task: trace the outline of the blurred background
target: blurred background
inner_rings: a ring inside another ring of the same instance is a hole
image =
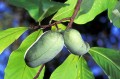
[[[91,47],[97,47],[95,46],[110,48],[116,49],[120,49],[120,29],[117,28],[111,23],[110,22],[107,15],[107,11],[105,11],[99,15],[92,21],[88,23],[83,25],[79,25],[73,24],[74,28],[80,31],[81,34],[84,40],[89,43]],[[39,24],[35,22],[29,15],[26,10],[8,4],[4,1],[0,0],[0,30],[4,30],[10,28],[12,28],[20,26],[25,26],[29,27],[31,25],[35,25]],[[0,79],[4,79],[4,70],[6,66],[10,53],[14,50],[18,48],[20,44],[30,32],[28,31],[27,31],[16,41],[5,50],[4,51],[0,56]],[[57,68],[66,58],[70,53],[69,53],[65,47],[64,47],[60,54],[58,55],[51,61],[46,64],[46,68],[45,75],[44,79],[48,79],[51,74],[55,68]],[[88,53],[85,58],[86,58],[87,61],[89,66],[95,77],[95,79],[108,79],[107,77],[102,70],[94,61],[89,55]],[[52,16],[50,16],[42,21],[42,24],[48,24],[48,19],[49,21]],[[67,0],[54,0],[57,1],[64,2]],[[48,30],[51,28],[48,28],[44,30]],[[1,44],[0,46],[1,48]]]

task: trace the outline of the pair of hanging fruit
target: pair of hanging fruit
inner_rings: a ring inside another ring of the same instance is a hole
[[[44,33],[39,37],[38,38],[27,50],[25,56],[25,60],[26,64],[30,67],[36,67],[49,61],[53,59],[62,49],[65,43],[66,48],[72,53],[78,55],[83,55],[89,51],[90,47],[88,43],[83,41],[83,40],[80,34],[77,30],[73,29],[68,29],[66,30],[62,33],[58,31],[48,31]]]

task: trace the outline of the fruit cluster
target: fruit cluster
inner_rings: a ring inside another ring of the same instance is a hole
[[[36,67],[49,61],[53,59],[62,49],[65,43],[66,48],[72,53],[78,55],[83,55],[89,51],[90,47],[88,43],[83,41],[83,40],[80,34],[77,30],[73,29],[69,29],[65,30],[65,31],[61,33],[60,31],[48,31],[44,33],[39,37],[38,38],[27,50],[25,56],[25,60],[26,64],[30,67]]]

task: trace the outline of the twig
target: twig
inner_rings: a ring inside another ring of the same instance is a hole
[[[38,72],[33,79],[37,79],[39,76],[42,70],[45,65],[43,64],[40,68]]]
[[[28,29],[32,29],[36,30],[41,28],[45,29],[45,28],[53,26],[59,24],[64,21],[69,20],[70,20],[70,17],[66,18],[64,18],[59,21],[57,21],[53,23],[46,25],[40,25],[36,26],[32,26]]]
[[[67,29],[72,27],[72,25],[77,14],[80,9],[80,5],[82,1],[83,0],[78,0],[74,10],[74,12],[71,18],[70,17],[70,22],[68,24]]]

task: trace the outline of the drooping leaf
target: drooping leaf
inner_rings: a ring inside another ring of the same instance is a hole
[[[0,32],[0,53],[2,53],[5,48],[6,48],[16,40],[29,28],[26,27],[19,27],[15,28],[11,28]]]
[[[45,19],[44,18],[49,16],[54,13],[63,6],[66,6],[62,3],[56,2],[49,0],[7,0],[10,4],[20,7],[21,7],[27,10],[31,16],[31,17],[35,19],[36,21],[41,22],[41,20]]]
[[[89,70],[87,66],[87,64],[83,57],[78,58],[80,57],[79,56],[71,54],[72,55],[69,55],[67,59],[63,62],[63,64],[58,67],[52,74],[50,78],[51,79],[94,79],[93,75],[92,74]]]
[[[109,78],[110,79],[120,79],[120,75],[118,75],[120,72],[120,51],[115,50],[111,49],[96,47],[92,47],[94,48],[91,48],[89,52],[90,54],[99,66],[102,67],[102,68],[108,76]]]
[[[53,20],[61,20],[62,18],[71,17],[74,11],[74,8],[77,2],[77,0],[68,0],[64,3],[69,4],[69,6],[62,7],[55,15],[53,18]],[[80,11],[78,12],[78,16],[77,17],[81,15],[82,14],[87,13],[91,8],[93,4],[94,0],[82,0],[81,6],[80,7]]]
[[[94,79],[94,77],[92,73],[88,67],[88,66],[85,59],[81,56],[79,59],[77,66],[78,67],[77,71],[78,69],[78,75],[76,79]]]
[[[9,58],[9,60],[7,66],[5,70],[5,74],[4,79],[33,79],[36,74],[38,71],[40,67],[40,66],[35,68],[31,68],[26,65],[24,59],[24,55],[29,46],[36,40],[39,35],[41,35],[42,31],[43,30],[39,30],[35,32],[30,35],[25,39],[17,50],[13,51]],[[38,79],[43,79],[44,73],[44,69],[43,69]]]
[[[120,28],[120,1],[116,2],[114,0],[114,6],[111,7],[111,5],[108,9],[108,14],[109,18],[111,21],[116,27]]]

